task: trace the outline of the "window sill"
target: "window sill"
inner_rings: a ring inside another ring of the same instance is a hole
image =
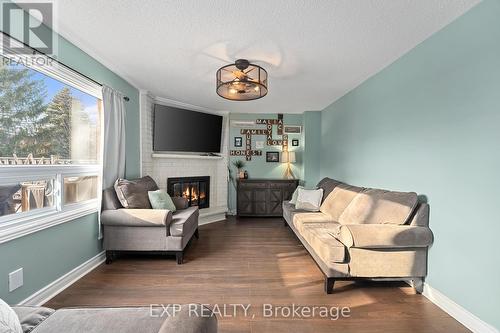
[[[98,206],[98,200],[93,200],[88,202],[72,206],[66,210],[60,211],[51,211],[44,214],[38,214],[19,219],[12,223],[5,223],[5,225],[0,225],[0,244],[52,227],[99,211]]]

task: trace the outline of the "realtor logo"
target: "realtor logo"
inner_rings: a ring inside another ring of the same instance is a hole
[[[55,52],[55,46],[56,38],[49,27],[53,27],[53,12],[54,8],[53,3],[49,1],[39,2],[27,2],[17,1],[16,3],[0,1],[2,4],[1,8],[2,30],[4,32],[2,45],[4,53],[17,54],[32,54],[32,49],[35,49],[47,55],[53,55]]]

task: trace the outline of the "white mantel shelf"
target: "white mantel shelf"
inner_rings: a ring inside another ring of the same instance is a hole
[[[179,154],[156,153],[153,153],[151,158],[159,158],[180,159],[194,159],[215,160],[219,160],[224,158],[221,156],[213,156],[199,155]]]

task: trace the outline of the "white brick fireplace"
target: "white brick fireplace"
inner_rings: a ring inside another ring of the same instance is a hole
[[[202,108],[152,96],[143,90],[140,96],[141,134],[141,175],[150,175],[158,184],[161,189],[167,190],[167,179],[174,177],[189,177],[210,176],[210,208],[205,208],[200,210],[200,224],[208,223],[224,219],[227,211],[228,193],[228,174],[227,170],[228,154],[228,140],[229,130],[227,113],[210,111]],[[155,153],[152,148],[153,134],[153,107],[155,103],[189,109],[204,112],[216,113],[224,116],[223,125],[223,131],[222,135],[223,139],[221,157],[178,154],[171,154]]]

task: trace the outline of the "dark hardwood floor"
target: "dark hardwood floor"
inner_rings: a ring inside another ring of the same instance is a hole
[[[219,332],[379,332],[469,332],[466,328],[404,283],[372,282],[336,282],[334,294],[326,295],[323,290],[323,275],[289,228],[283,226],[282,219],[265,219],[255,218],[239,219],[231,218],[226,221],[200,226],[200,239],[193,239],[186,253],[184,265],[177,265],[175,257],[139,256],[118,258],[113,264],[100,266],[51,300],[45,305],[56,308],[74,306],[148,306],[152,304],[186,303],[231,304],[251,304],[248,318],[240,308],[235,317],[230,316],[219,318]],[[350,307],[350,317],[333,320],[317,316],[313,318],[268,318],[263,316],[262,306],[269,303],[277,306],[284,305]]]

